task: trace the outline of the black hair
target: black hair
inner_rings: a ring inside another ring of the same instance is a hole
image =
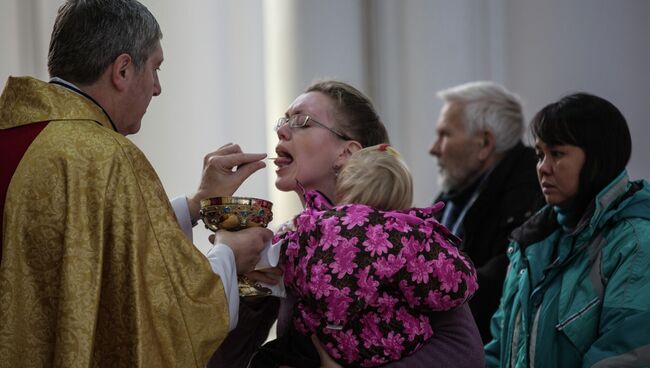
[[[575,199],[576,215],[580,215],[594,198],[625,169],[631,155],[631,137],[627,123],[621,112],[611,103],[603,98],[586,93],[575,93],[564,97],[557,101],[546,106],[536,114],[531,123],[532,136],[541,140],[548,145],[572,145],[580,147],[585,152],[585,162],[580,173],[578,192]]]

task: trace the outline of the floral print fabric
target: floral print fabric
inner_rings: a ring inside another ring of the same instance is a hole
[[[284,282],[298,298],[293,317],[293,328],[306,336],[316,334],[329,354],[340,363],[347,365],[370,367],[397,360],[416,351],[434,334],[430,326],[429,317],[434,311],[445,311],[461,305],[477,291],[476,272],[471,262],[457,249],[458,239],[432,217],[443,205],[396,211],[380,211],[364,205],[354,204],[332,207],[324,196],[317,192],[306,192],[306,209],[294,219],[296,229],[277,236],[274,241],[283,240]]]

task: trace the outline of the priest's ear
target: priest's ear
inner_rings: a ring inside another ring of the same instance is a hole
[[[115,59],[109,66],[111,81],[117,90],[121,92],[126,90],[133,77],[135,73],[135,66],[132,59],[130,55],[126,53],[118,55]]]

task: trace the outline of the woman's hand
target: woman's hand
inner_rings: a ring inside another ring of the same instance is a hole
[[[342,366],[340,365],[329,356],[323,347],[316,335],[311,335],[311,339],[319,355],[321,364],[321,368],[342,368]]]

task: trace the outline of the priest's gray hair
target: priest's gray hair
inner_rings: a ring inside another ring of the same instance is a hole
[[[142,67],[162,37],[162,33],[159,24],[147,8],[136,0],[68,0],[58,10],[50,42],[48,58],[48,70],[51,77],[59,77],[73,83],[90,84],[98,80],[107,67],[120,55],[125,53],[130,55],[137,70]]]
[[[447,103],[457,102],[462,106],[463,121],[468,133],[472,134],[487,130],[491,130],[495,138],[495,152],[500,153],[506,151],[521,141],[524,131],[524,120],[521,103],[518,97],[499,84],[489,81],[477,81],[463,84],[437,92],[437,96]]]

